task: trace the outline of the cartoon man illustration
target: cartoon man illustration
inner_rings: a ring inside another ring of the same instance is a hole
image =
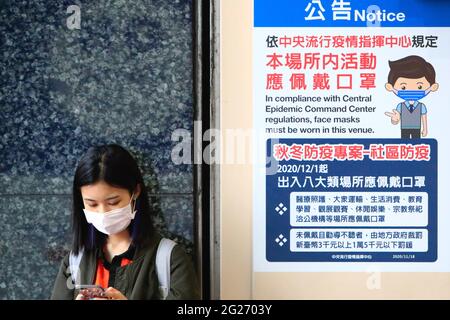
[[[390,71],[388,77],[388,82],[385,86],[386,90],[392,92],[405,101],[398,104],[396,109],[391,112],[384,113],[391,118],[391,123],[395,125],[401,123],[401,139],[416,139],[427,136],[428,132],[427,117],[427,109],[425,105],[419,101],[431,92],[437,91],[439,86],[436,82],[436,75],[434,67],[421,57],[412,55],[396,61],[389,61]]]

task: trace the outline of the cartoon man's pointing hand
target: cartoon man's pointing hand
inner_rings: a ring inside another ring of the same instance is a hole
[[[393,109],[392,112],[385,112],[385,116],[386,115],[390,117],[391,117],[391,123],[395,125],[396,125],[400,122],[401,116],[401,114],[395,109]]]

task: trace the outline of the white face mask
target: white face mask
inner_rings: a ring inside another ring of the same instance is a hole
[[[97,230],[103,233],[108,235],[117,233],[122,231],[127,228],[135,216],[136,212],[133,207],[132,211],[131,204],[132,196],[128,205],[122,208],[120,208],[103,213],[96,212],[83,209],[88,223],[92,224]]]

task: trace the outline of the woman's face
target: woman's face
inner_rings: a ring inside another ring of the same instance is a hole
[[[100,181],[94,184],[83,186],[81,188],[81,193],[85,209],[96,212],[101,213],[107,212],[116,209],[124,207],[130,203],[131,196],[128,190],[126,189],[114,187],[108,184],[103,181]],[[137,194],[133,196],[136,198],[139,195]]]

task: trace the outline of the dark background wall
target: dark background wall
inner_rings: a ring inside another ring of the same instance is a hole
[[[170,141],[173,130],[181,128],[193,131],[193,42],[192,35],[193,11],[191,0],[99,0],[93,1],[27,0],[0,0],[0,291],[0,299],[48,299],[60,261],[69,248],[70,230],[71,185],[77,160],[92,144],[119,143],[136,156],[150,188],[152,205],[158,213],[156,223],[164,235],[177,239],[190,251],[193,246],[193,171],[191,165],[174,165],[171,161],[171,151],[176,142]],[[65,11],[69,5],[78,5],[81,9],[81,30],[69,30],[65,20],[71,15]]]

